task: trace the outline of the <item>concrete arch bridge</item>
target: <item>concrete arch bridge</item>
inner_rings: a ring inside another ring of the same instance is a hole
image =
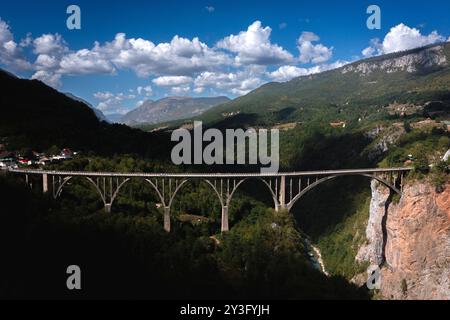
[[[268,173],[264,174],[260,173],[184,173],[180,174],[162,173],[128,173],[106,172],[57,171],[10,169],[10,173],[24,175],[28,184],[29,175],[40,175],[42,180],[42,190],[45,194],[50,192],[55,200],[60,196],[68,182],[75,177],[83,177],[92,184],[102,200],[106,212],[110,214],[114,202],[124,185],[134,178],[141,179],[150,185],[157,195],[164,209],[164,229],[169,233],[171,227],[170,213],[173,202],[177,194],[186,183],[192,180],[200,180],[205,182],[211,187],[211,191],[218,197],[222,209],[221,224],[222,232],[229,231],[228,209],[235,193],[244,182],[251,179],[255,179],[265,185],[269,190],[273,200],[275,210],[278,211],[282,209],[291,210],[295,203],[307,193],[324,182],[344,176],[363,176],[376,180],[401,196],[402,190],[403,178],[412,169],[411,167],[395,168],[355,169]]]

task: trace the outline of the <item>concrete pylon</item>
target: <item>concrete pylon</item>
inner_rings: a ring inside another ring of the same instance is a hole
[[[170,207],[164,207],[164,229],[166,232],[170,232],[171,230],[170,210]]]
[[[286,176],[282,175],[279,189],[279,207],[283,209],[287,207],[286,204]]]
[[[43,193],[47,193],[48,191],[48,176],[45,172],[42,176],[43,186]]]
[[[222,206],[222,210],[221,227],[221,231],[224,232],[228,232],[229,230],[229,221],[228,210],[228,206]]]

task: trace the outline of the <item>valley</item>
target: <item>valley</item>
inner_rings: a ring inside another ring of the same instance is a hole
[[[280,173],[365,168],[413,168],[400,186],[396,179],[394,186],[402,187],[402,197],[367,177],[341,177],[320,184],[287,210],[274,210],[273,197],[264,184],[251,180],[242,184],[227,208],[229,228],[223,229],[223,203],[211,194],[211,186],[203,181],[189,181],[172,201],[170,234],[164,231],[167,220],[163,202],[149,183],[131,177],[118,194],[113,209],[105,214],[105,205],[92,183],[80,177],[72,177],[57,200],[39,190],[43,182],[31,175],[25,180],[6,170],[0,178],[2,205],[0,229],[0,247],[6,258],[0,271],[11,276],[0,281],[0,293],[3,297],[32,298],[73,297],[60,285],[57,271],[75,261],[88,270],[89,289],[81,292],[82,298],[191,299],[420,299],[448,299],[449,217],[448,195],[450,134],[448,125],[450,108],[449,74],[450,48],[448,43],[362,60],[331,71],[297,78],[285,83],[270,83],[232,101],[221,98],[206,106],[189,99],[185,117],[176,120],[150,115],[141,119],[139,129],[98,120],[93,109],[75,97],[61,93],[37,80],[19,79],[6,72],[0,72],[2,116],[0,120],[1,147],[15,160],[28,152],[50,156],[67,149],[77,150],[77,155],[60,162],[23,164],[23,169],[138,174],[253,173],[261,168],[255,163],[242,168],[227,163],[174,165],[170,156],[175,144],[171,139],[172,130],[182,127],[193,133],[192,120],[202,120],[206,129],[215,128],[222,133],[234,128],[280,128]],[[379,265],[382,277],[380,290],[370,291],[365,285],[369,265]],[[34,261],[41,261],[35,271],[41,276],[35,277],[24,269]],[[160,110],[156,102],[150,102],[147,107]],[[311,253],[321,251],[315,258],[311,264]],[[194,111],[201,108],[204,112],[198,116]],[[165,127],[152,132],[154,126]]]

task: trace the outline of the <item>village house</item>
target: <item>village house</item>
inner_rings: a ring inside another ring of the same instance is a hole
[[[0,151],[0,169],[7,169],[10,167],[15,167],[17,166],[16,162],[16,158],[14,153],[6,151]]]
[[[74,155],[74,151],[73,153],[69,148],[64,148],[61,152],[61,156],[65,159],[72,159]]]
[[[47,154],[35,151],[26,155],[18,152],[12,152],[6,151],[5,147],[2,143],[0,146],[0,169],[6,170],[10,168],[14,168],[30,166],[36,165],[41,166],[45,166],[50,164],[53,162],[57,162],[71,159],[78,154],[77,153],[68,148],[64,148],[59,154],[55,155],[47,155]]]
[[[345,128],[346,126],[346,122],[342,121],[338,121],[334,122],[331,122],[329,123],[331,127],[332,126],[334,128]]]

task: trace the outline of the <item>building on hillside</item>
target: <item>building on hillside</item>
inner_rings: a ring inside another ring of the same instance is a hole
[[[331,122],[329,123],[331,127],[332,126],[334,128],[345,128],[346,126],[346,122],[342,121],[338,121],[334,122]]]
[[[416,122],[410,124],[410,127],[414,129],[433,128],[440,128],[442,127],[442,123],[438,121],[429,118],[427,119]]]
[[[39,159],[37,163],[39,165],[43,166],[47,165],[51,163],[51,159],[47,157],[44,156],[40,158]]]
[[[29,166],[34,164],[34,160],[26,158],[20,157],[19,157],[17,161],[19,165],[25,166]]]
[[[64,148],[61,152],[61,157],[62,155],[63,159],[72,159],[74,155],[74,153],[68,148]]]
[[[12,152],[4,151],[0,151],[0,169],[16,168],[17,167],[16,158],[15,154]]]

